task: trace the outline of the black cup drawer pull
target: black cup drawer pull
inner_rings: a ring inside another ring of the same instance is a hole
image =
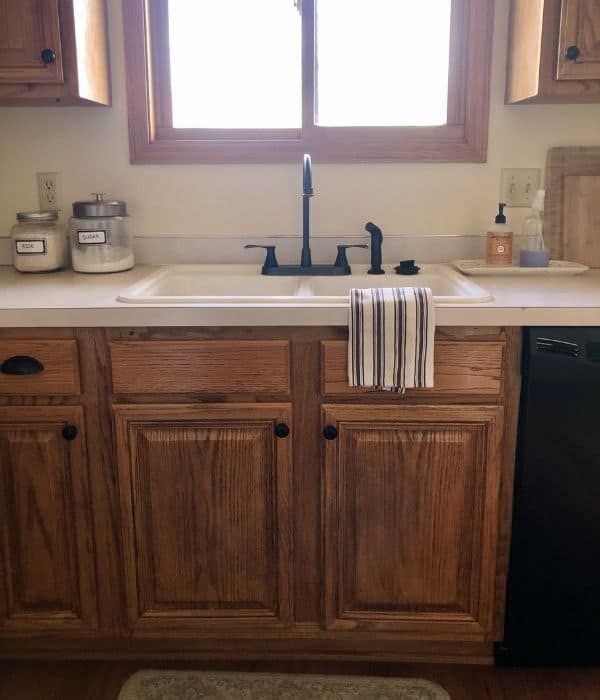
[[[42,373],[44,370],[44,366],[40,361],[33,357],[27,356],[14,356],[5,360],[0,366],[0,372],[9,375],[29,375]]]

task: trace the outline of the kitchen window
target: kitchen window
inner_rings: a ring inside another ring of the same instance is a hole
[[[214,0],[123,0],[129,111],[131,161],[137,163],[248,163],[297,161],[305,151],[321,162],[482,162],[486,159],[493,0]]]

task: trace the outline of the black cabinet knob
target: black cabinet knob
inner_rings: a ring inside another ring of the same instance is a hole
[[[285,438],[290,434],[290,429],[287,424],[283,423],[279,423],[275,425],[274,432],[277,438]]]
[[[566,58],[573,61],[577,60],[579,58],[581,51],[576,45],[572,45],[566,48],[565,54]]]
[[[56,54],[54,50],[49,48],[44,48],[41,52],[40,56],[43,63],[47,65],[54,63],[56,60]]]
[[[330,425],[323,427],[323,436],[328,440],[332,440],[336,439],[338,435],[338,431],[337,428],[331,425]]]
[[[76,426],[68,425],[63,428],[62,435],[65,440],[70,441],[74,440],[78,434],[78,430]]]

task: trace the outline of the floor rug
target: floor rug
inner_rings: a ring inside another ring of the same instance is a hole
[[[333,700],[449,700],[449,695],[439,685],[422,679],[352,676],[353,675],[337,676],[300,674],[193,671],[164,671],[144,670],[136,673],[127,680],[120,692],[118,700]]]

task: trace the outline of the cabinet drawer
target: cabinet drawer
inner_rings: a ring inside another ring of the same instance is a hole
[[[110,344],[113,388],[115,394],[143,393],[162,394],[193,393],[253,393],[288,394],[290,390],[289,345],[287,341],[115,341]]]
[[[0,373],[0,395],[71,395],[80,393],[80,385],[77,344],[75,340],[28,340],[0,340],[0,366],[4,367]],[[32,370],[35,366],[35,360],[38,364],[36,373],[14,374],[6,372]],[[10,359],[12,358],[28,358],[23,360]]]
[[[447,396],[452,394],[469,395],[499,396],[501,392],[501,382],[503,342],[483,342],[436,340],[434,360],[434,387],[427,389],[408,389],[405,396]],[[321,341],[322,391],[324,395],[334,395],[374,393],[385,393],[374,389],[348,386],[347,351],[347,341]]]

